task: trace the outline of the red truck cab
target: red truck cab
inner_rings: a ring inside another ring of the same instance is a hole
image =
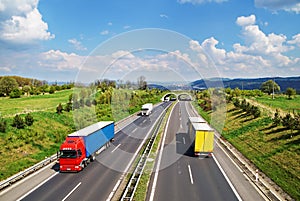
[[[84,139],[81,137],[67,137],[63,144],[60,146],[59,157],[60,171],[73,171],[77,172],[82,170],[86,165],[86,152],[84,144]]]

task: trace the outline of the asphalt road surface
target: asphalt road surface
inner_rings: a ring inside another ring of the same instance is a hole
[[[201,157],[194,157],[193,152],[190,148],[193,140],[189,138],[187,124],[189,116],[196,116],[192,114],[190,103],[186,102],[179,102],[174,108],[171,114],[169,123],[166,131],[166,135],[163,141],[163,150],[161,153],[161,158],[156,158],[156,171],[152,176],[147,195],[147,200],[163,200],[182,201],[186,200],[223,201],[246,200],[263,200],[254,188],[247,182],[241,173],[240,176],[236,181],[237,185],[241,184],[250,190],[242,192],[244,197],[240,196],[238,192],[231,182],[226,179],[219,167],[214,156],[209,158]],[[221,150],[215,145],[215,150],[221,153]],[[227,161],[229,161],[228,157],[223,153],[221,157],[225,157]]]

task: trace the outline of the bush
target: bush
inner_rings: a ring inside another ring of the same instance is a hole
[[[50,94],[54,94],[56,90],[55,86],[51,86],[49,92]]]
[[[279,126],[281,123],[281,117],[280,117],[278,109],[276,109],[276,111],[274,115],[274,118],[272,119],[273,121],[273,125],[275,126]]]
[[[0,118],[0,132],[5,133],[6,132],[6,128],[7,124],[5,120],[6,119]]]
[[[56,110],[58,114],[61,114],[63,110],[63,108],[61,104],[61,103],[57,106]]]
[[[16,88],[12,90],[12,93],[11,91],[9,95],[10,97],[11,98],[20,98],[22,94],[21,90],[20,90],[17,88]]]
[[[293,118],[291,114],[287,113],[289,114],[286,114],[286,116],[282,118],[282,125],[291,130],[292,133],[294,129],[295,130],[297,126],[297,122],[296,119]]]
[[[70,112],[72,109],[72,103],[70,102],[68,102],[65,107],[64,110],[68,112]]]
[[[16,115],[13,120],[12,126],[17,128],[20,129],[24,128],[25,127],[25,123],[23,119],[18,115]]]
[[[31,126],[33,124],[34,120],[31,114],[29,112],[25,117],[25,123],[26,125]]]
[[[236,97],[233,101],[234,106],[238,108],[241,106],[240,103],[240,102]]]

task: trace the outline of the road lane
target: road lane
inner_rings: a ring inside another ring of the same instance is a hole
[[[185,102],[179,102],[175,107],[171,115],[168,129],[166,133],[166,140],[163,146],[164,146],[156,188],[153,200],[223,200],[227,200],[229,201],[238,200],[224,177],[218,167],[213,158],[199,158],[193,157],[192,149],[190,151],[191,140],[187,134],[188,113],[186,110]]]

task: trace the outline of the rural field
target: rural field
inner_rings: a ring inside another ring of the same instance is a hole
[[[1,117],[10,117],[20,113],[25,113],[41,111],[55,111],[55,109],[59,103],[66,103],[68,100],[70,94],[72,94],[73,90],[71,89],[69,90],[65,90],[56,92],[55,94],[35,95],[29,96],[25,96],[21,98],[12,99],[8,97],[4,97],[0,98],[0,113]]]

